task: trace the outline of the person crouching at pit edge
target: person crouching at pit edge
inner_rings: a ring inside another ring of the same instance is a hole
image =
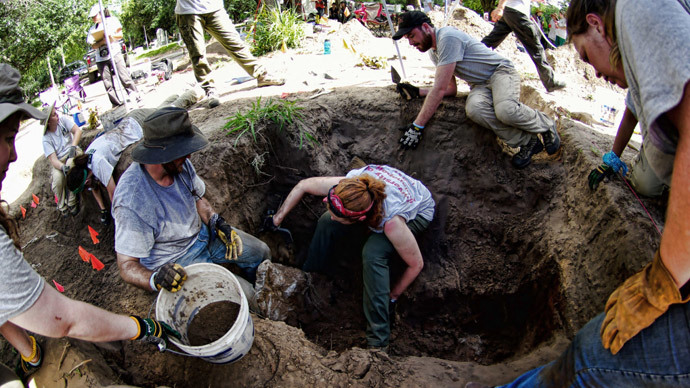
[[[413,122],[400,129],[405,132],[399,141],[405,148],[415,149],[421,140],[424,127],[435,113],[444,96],[455,96],[457,92],[457,77],[469,83],[471,88],[466,103],[466,114],[475,123],[491,130],[510,147],[521,149],[511,159],[514,168],[524,168],[530,164],[532,156],[545,149],[549,155],[555,154],[561,146],[555,122],[545,114],[520,102],[520,76],[510,60],[499,55],[471,36],[450,26],[436,29],[427,15],[417,10],[401,14],[397,32],[393,36],[394,41],[406,37],[410,45],[414,46],[421,52],[429,52],[430,58],[437,68],[432,89],[422,89],[405,82],[397,84],[397,91],[406,99],[425,97],[424,104]]]
[[[115,225],[115,249],[121,277],[127,282],[146,290],[157,291],[163,288],[172,292],[178,291],[186,279],[185,266],[196,263],[234,263],[240,268],[243,277],[252,284],[255,280],[257,268],[262,261],[271,259],[270,248],[258,238],[232,227],[216,212],[204,196],[206,187],[189,159],[191,154],[204,148],[210,143],[196,126],[192,126],[187,110],[175,107],[165,107],[156,111],[145,119],[143,125],[143,140],[133,149],[132,156],[133,162],[120,178],[113,197],[112,208]]]
[[[591,319],[575,336],[567,349],[554,361],[524,373],[505,387],[690,387],[690,262],[690,138],[690,40],[677,38],[690,36],[690,0],[656,0],[652,11],[648,0],[572,0],[567,12],[568,34],[580,58],[593,66],[598,76],[629,90],[626,105],[633,110],[645,135],[643,145],[652,143],[659,153],[674,157],[670,166],[664,157],[648,157],[648,166],[670,190],[665,225],[659,246],[650,263],[639,272],[628,278],[609,296],[604,312]],[[467,387],[482,386],[473,383]],[[612,248],[618,243],[611,241]]]
[[[156,344],[164,344],[170,334],[179,338],[179,334],[164,323],[148,318],[115,314],[89,304],[68,298],[46,283],[25,259],[20,249],[17,221],[7,215],[4,209],[0,206],[0,299],[0,333],[21,354],[17,370],[23,381],[41,366],[43,359],[43,349],[33,336],[29,335],[26,330],[45,336],[57,338],[64,336],[94,342],[106,342],[126,339],[147,341]],[[9,65],[0,63],[0,189],[10,164],[17,159],[15,140],[21,121],[26,118],[45,119],[46,115],[24,102],[19,84],[20,73]],[[5,387],[23,386],[18,377],[4,365],[0,364],[0,386]]]
[[[367,322],[366,335],[368,347],[388,350],[390,333],[391,313],[398,298],[416,278],[423,267],[423,258],[415,238],[428,227],[433,218],[435,203],[429,190],[419,181],[392,167],[381,165],[370,165],[351,171],[345,176],[308,178],[301,181],[292,189],[284,203],[272,218],[264,219],[264,230],[276,229],[305,193],[324,197],[328,211],[323,214],[319,220],[303,270],[330,273],[333,269],[333,252],[342,247],[362,246],[363,280],[364,284],[363,295],[364,312]],[[407,266],[401,277],[390,287],[389,265],[396,252]]]

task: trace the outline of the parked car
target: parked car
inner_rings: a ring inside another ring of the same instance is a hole
[[[84,79],[88,77],[88,67],[86,63],[82,60],[78,60],[68,64],[59,71],[58,76],[58,82],[63,83],[65,79],[71,77],[78,74],[80,79]]]
[[[94,83],[98,81],[101,77],[98,71],[96,63],[96,49],[92,49],[83,57],[88,66],[88,77],[90,83]],[[127,52],[127,48],[123,39],[116,43],[121,46],[121,50],[126,66],[130,67],[129,58]]]

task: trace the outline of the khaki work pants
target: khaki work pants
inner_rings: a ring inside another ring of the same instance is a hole
[[[77,205],[78,194],[68,193],[66,186],[66,178],[62,170],[56,169],[51,165],[51,189],[58,200],[57,204],[59,212],[64,212],[68,210],[68,207],[72,208]],[[84,153],[78,146],[75,155],[76,157]],[[67,156],[59,160],[63,163],[67,163]]]
[[[251,76],[256,78],[260,74],[256,59],[242,40],[225,10],[221,9],[215,12],[201,15],[187,14],[177,14],[176,17],[182,38],[188,50],[196,79],[205,91],[214,87],[214,80],[209,76],[212,71],[206,57],[206,46],[204,38],[204,31],[206,31],[217,40],[226,50],[231,57]]]

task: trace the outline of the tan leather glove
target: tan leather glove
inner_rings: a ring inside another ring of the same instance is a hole
[[[612,293],[607,302],[605,310],[606,315],[600,330],[603,346],[614,354],[618,353],[627,341],[649,326],[668,309],[671,304],[684,303],[688,301],[690,297],[682,299],[680,292],[669,272],[662,262],[658,249],[653,260],[640,272],[627,279],[621,286]]]

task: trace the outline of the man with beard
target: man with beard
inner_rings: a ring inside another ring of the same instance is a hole
[[[519,102],[520,90],[520,77],[511,61],[501,56],[467,34],[452,27],[435,28],[426,14],[418,11],[401,14],[398,31],[393,36],[394,41],[406,36],[410,45],[414,46],[421,52],[429,52],[431,60],[436,66],[435,80],[432,89],[421,89],[407,83],[399,83],[397,87],[399,93],[405,98],[425,98],[422,108],[412,123],[401,129],[404,133],[400,140],[403,147],[415,149],[422,137],[422,131],[435,112],[444,96],[455,96],[457,91],[456,77],[468,82],[471,88],[466,103],[466,114],[472,121],[491,130],[509,146],[520,149],[512,158],[512,164],[517,168],[523,168],[530,164],[532,156],[542,151],[545,145],[548,155],[556,153],[560,146],[560,139],[556,129],[556,122],[541,112],[533,109]]]
[[[125,281],[143,289],[156,291],[164,288],[172,292],[177,292],[187,277],[183,267],[195,263],[203,262],[222,263],[233,262],[239,267],[245,280],[254,282],[258,265],[264,260],[270,260],[270,250],[267,245],[258,239],[238,229],[231,227],[219,214],[215,213],[209,202],[204,198],[205,184],[197,175],[189,158],[191,154],[206,147],[209,143],[199,129],[191,124],[187,110],[175,107],[168,107],[157,110],[145,119],[143,125],[143,141],[136,146],[132,153],[133,162],[120,179],[114,194],[112,207],[116,226],[115,247],[120,274]]]

